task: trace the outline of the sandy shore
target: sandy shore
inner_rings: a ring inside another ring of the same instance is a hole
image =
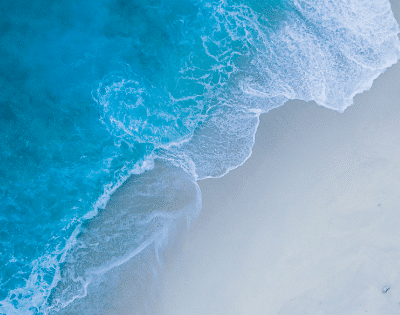
[[[262,116],[252,156],[244,165],[220,179],[210,179],[199,182],[203,196],[203,208],[179,254],[170,257],[167,264],[162,315],[250,314],[254,315],[277,314],[285,315],[306,314],[396,314],[400,312],[400,193],[400,64],[396,64],[376,80],[371,90],[355,97],[355,103],[342,114],[318,106],[314,103],[292,101]],[[398,3],[393,11],[400,14]]]

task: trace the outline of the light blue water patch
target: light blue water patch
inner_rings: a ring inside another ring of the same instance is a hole
[[[103,208],[112,193],[131,175],[152,169],[154,157],[184,171],[192,182],[209,177],[219,177],[242,164],[250,155],[260,114],[283,104],[288,99],[314,100],[320,105],[341,111],[352,104],[354,95],[369,88],[376,77],[400,58],[398,27],[387,0],[339,0],[335,2],[306,0],[263,1],[165,0],[138,1],[108,0],[79,2],[43,1],[3,1],[0,11],[0,160],[0,314],[42,314],[51,309],[61,309],[77,298],[85,296],[93,271],[90,265],[71,263],[77,254],[84,262],[95,256],[95,248],[108,251],[102,242],[86,251],[79,251],[96,230],[90,227],[98,210]],[[142,221],[130,221],[136,233],[133,238],[144,242],[125,243],[110,231],[118,228],[120,222],[108,222],[107,235],[124,250],[115,255],[116,261],[124,261],[123,257],[137,257],[147,247],[166,243],[167,236],[155,232],[149,243],[139,227],[144,222],[150,222],[149,230],[162,231],[162,226],[151,223],[155,212],[163,214],[163,206],[149,208],[150,200],[140,205],[145,210]],[[153,198],[167,187],[164,181],[160,180]],[[101,271],[108,272],[114,262],[103,262]],[[71,281],[75,273],[80,273],[80,281]],[[191,215],[183,210],[182,217]],[[148,184],[138,181],[135,186]]]

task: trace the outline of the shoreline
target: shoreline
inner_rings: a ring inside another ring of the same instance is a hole
[[[400,299],[400,268],[400,247],[395,245],[400,236],[395,227],[400,220],[396,207],[400,206],[400,193],[395,189],[400,186],[399,159],[396,148],[400,147],[400,133],[397,126],[400,116],[399,104],[400,94],[396,88],[400,75],[400,64],[396,63],[377,79],[370,90],[356,96],[354,103],[343,114],[309,103],[293,101],[262,115],[251,157],[240,167],[221,178],[198,181],[203,197],[203,209],[178,254],[170,258],[165,282],[163,315],[196,314],[303,314],[299,311],[310,312],[353,314],[344,311],[352,299],[358,306],[353,312],[373,312],[384,315],[384,310],[398,311]],[[391,288],[385,295],[381,290],[388,284]]]
[[[391,190],[386,186],[378,185],[384,173],[392,176],[399,173],[394,165],[400,165],[400,158],[389,165],[383,160],[394,159],[389,147],[379,143],[380,136],[374,135],[371,144],[371,124],[390,118],[392,128],[400,116],[386,117],[377,106],[373,107],[369,99],[371,93],[378,100],[391,94],[385,89],[400,76],[400,67],[398,63],[378,77],[370,90],[356,96],[354,103],[342,113],[319,106],[314,103],[291,100],[267,113],[261,115],[252,154],[243,164],[222,177],[198,181],[203,197],[202,210],[184,239],[176,242],[175,247],[168,249],[165,261],[162,289],[150,303],[163,299],[163,305],[154,306],[155,314],[165,315],[246,314],[271,314],[292,315],[310,311],[331,314],[342,300],[354,299],[361,305],[371,300],[382,307],[387,300],[379,300],[382,288],[391,286],[384,298],[391,297],[393,312],[400,301],[400,289],[392,284],[400,279],[399,274],[382,273],[370,281],[370,291],[362,291],[363,282],[355,280],[353,274],[366,275],[366,270],[347,269],[358,259],[348,252],[363,243],[350,242],[346,246],[346,235],[350,233],[358,240],[365,236],[360,230],[374,231],[374,221],[389,220],[391,214],[394,222],[400,223],[400,217],[395,212],[396,201],[376,194],[376,189]],[[107,297],[109,309],[101,311],[112,311],[116,314],[133,314],[129,296],[138,295],[131,292],[139,275],[136,271],[147,265],[142,258],[125,264],[119,272],[109,273],[118,290]],[[388,270],[399,269],[400,254],[389,260]],[[361,191],[360,187],[370,180],[370,191]],[[376,253],[366,251],[363,257],[371,260]],[[360,212],[361,208],[368,210],[366,220]],[[391,229],[393,235],[400,236],[394,225]],[[392,179],[393,187],[400,187],[400,183]],[[393,301],[393,295],[399,296],[399,302]],[[356,228],[352,228],[352,220],[357,221]],[[367,310],[380,314],[377,308]],[[394,6],[400,13],[400,3]],[[356,183],[356,189],[351,188],[350,183]],[[383,210],[383,214],[378,215],[376,209]],[[380,234],[387,241],[390,236]],[[364,129],[370,136],[363,137]],[[144,255],[153,259],[150,252]],[[334,295],[333,302],[327,297]],[[358,108],[368,103],[367,108]],[[385,77],[389,74],[394,80]],[[370,238],[370,244],[376,245]],[[353,149],[350,143],[356,144]]]

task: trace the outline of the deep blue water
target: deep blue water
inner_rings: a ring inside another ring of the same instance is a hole
[[[204,1],[200,0],[108,0],[76,2],[59,0],[15,1],[2,0],[0,8],[0,285],[0,314],[40,314],[58,310],[85,294],[93,273],[98,274],[137,255],[150,244],[162,244],[167,235],[159,232],[172,228],[174,222],[163,207],[148,207],[155,200],[164,200],[167,196],[160,192],[172,183],[185,182],[193,184],[191,205],[196,209],[179,214],[190,218],[198,212],[200,196],[195,180],[222,176],[243,163],[250,156],[259,115],[291,99],[314,100],[320,105],[341,111],[351,104],[354,95],[369,88],[375,78],[400,58],[399,29],[387,0],[263,0]],[[116,214],[111,221],[101,222],[98,210],[103,209],[111,194],[133,174],[139,174],[151,169],[155,158],[169,162],[149,183],[144,180],[135,182],[137,189],[132,195],[142,215],[127,218]],[[102,233],[113,240],[112,247],[99,237],[97,252],[106,253],[117,246],[120,250],[96,262],[92,251],[78,251]],[[132,237],[114,237],[112,231],[125,219]],[[156,185],[154,190],[142,192],[141,185]],[[168,180],[170,172],[181,175]],[[85,259],[93,262],[76,266]]]

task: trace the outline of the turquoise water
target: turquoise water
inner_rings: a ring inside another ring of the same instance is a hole
[[[160,232],[172,230],[178,216],[190,221],[199,212],[201,196],[195,181],[211,177],[220,177],[242,164],[250,156],[259,115],[285,103],[289,99],[315,100],[319,105],[340,111],[351,105],[354,95],[368,89],[375,78],[400,58],[399,29],[387,0],[316,1],[312,0],[258,1],[254,0],[210,1],[155,0],[146,2],[133,0],[86,1],[82,3],[67,1],[3,1],[0,10],[0,164],[0,314],[44,314],[57,311],[86,295],[94,274],[104,272],[138,255],[152,243],[161,248],[169,236]],[[145,181],[134,182],[138,190],[130,193],[142,213],[129,218],[114,216],[113,222],[103,223],[101,212],[113,192],[133,174],[155,174],[154,158],[168,163],[149,184]],[[177,179],[167,181],[169,173],[179,174],[179,181],[191,182],[193,199],[178,215],[168,216],[164,207],[148,207],[156,200],[165,200],[165,188]],[[107,258],[95,259],[94,250],[79,251],[97,238],[101,241],[96,246],[97,252],[108,253],[116,246],[120,249]],[[120,221],[130,222],[127,230],[133,231],[131,237],[116,237]],[[114,240],[107,247],[101,233]],[[144,193],[140,190],[143,185],[155,188]],[[150,198],[139,201],[145,193]]]

